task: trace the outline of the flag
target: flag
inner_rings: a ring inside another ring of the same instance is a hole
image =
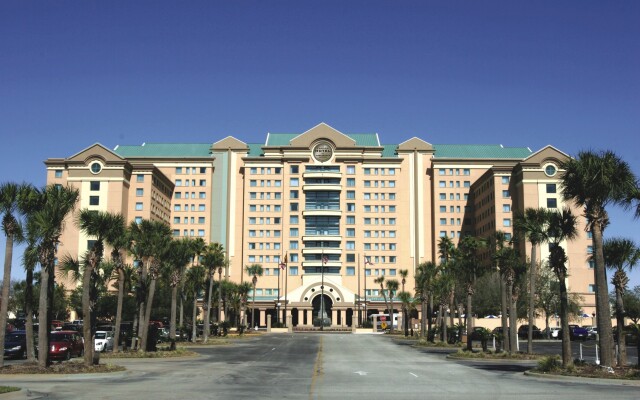
[[[328,262],[328,257],[324,255],[322,257],[322,263],[325,264]]]
[[[284,270],[285,269],[288,262],[287,255],[286,253],[283,260],[283,261],[279,263],[281,264],[279,264],[280,268]]]
[[[370,258],[366,257],[365,258],[365,263],[364,261],[365,266],[368,265],[372,266],[374,265],[370,260]]]

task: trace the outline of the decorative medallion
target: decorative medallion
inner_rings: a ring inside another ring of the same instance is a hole
[[[319,142],[313,149],[313,156],[316,160],[320,162],[324,162],[328,161],[332,158],[333,154],[333,149],[331,145],[326,142]]]

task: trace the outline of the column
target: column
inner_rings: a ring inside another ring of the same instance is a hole
[[[307,316],[307,326],[313,326],[313,322],[312,311],[314,310],[310,309],[308,310],[306,310]]]
[[[300,309],[298,309],[298,325],[300,326],[304,326],[304,310]]]
[[[332,313],[331,326],[337,326],[337,320],[338,310],[334,309],[332,309]]]
[[[264,309],[259,309],[260,319],[259,317],[260,325],[261,326],[265,326],[266,324],[266,310]]]
[[[346,310],[340,310],[340,325],[341,327],[345,327],[346,325]]]

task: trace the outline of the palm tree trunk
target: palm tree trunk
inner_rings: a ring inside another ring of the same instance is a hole
[[[612,366],[614,361],[613,358],[613,344],[611,320],[609,305],[609,296],[607,286],[606,270],[604,261],[602,231],[602,226],[599,221],[593,221],[592,228],[595,264],[594,273],[595,288],[597,321],[600,349],[600,360],[602,366]]]
[[[44,350],[38,352],[38,365],[41,367],[47,367],[50,365],[49,360],[49,352],[45,350],[49,348],[49,339],[48,335],[49,331],[47,323],[47,315],[49,311],[48,290],[47,286],[48,282],[49,274],[48,270],[45,265],[41,272],[41,284],[39,302],[39,310],[38,319],[39,323],[38,332],[38,341],[39,347]]]
[[[472,310],[472,295],[470,289],[467,293],[467,301],[466,310],[465,317],[466,315],[467,343],[467,350],[472,352],[472,345],[471,334],[474,329],[474,320]]]
[[[428,330],[428,340],[434,341],[433,340],[436,334],[432,334],[432,327],[433,311],[433,307],[434,297],[432,293],[430,293],[429,298],[427,313],[428,324],[427,328]]]
[[[509,319],[510,330],[509,331],[510,341],[510,345],[512,352],[518,351],[518,345],[517,341],[518,341],[517,331],[516,326],[517,328],[517,298],[517,296],[509,297],[512,299],[510,308]]]
[[[118,268],[118,274],[119,278],[118,283],[118,294],[115,325],[114,340],[113,352],[115,353],[119,352],[120,335],[120,331],[122,316],[122,310],[124,295],[124,279],[125,281],[124,271],[120,268]]]
[[[219,277],[218,300],[218,312],[217,321],[219,325],[222,321],[222,284],[221,269],[219,269],[218,273]],[[226,314],[225,317],[226,319]]]
[[[390,296],[389,294],[390,300],[390,313],[389,311],[390,317],[390,333],[393,333],[394,331],[394,324],[395,320],[394,315],[393,293],[390,289]]]
[[[27,347],[27,358],[31,363],[35,358],[34,340],[33,321],[33,269],[29,267],[26,272],[25,299],[25,324]]]
[[[194,291],[193,309],[192,314],[192,342],[196,343],[197,331],[197,291]]]
[[[529,296],[528,319],[527,354],[533,354],[533,328],[535,320],[535,305],[536,289],[537,267],[537,244],[532,242],[531,251],[531,257],[529,287]]]
[[[255,322],[255,298],[256,286],[254,283],[253,287],[252,310],[252,325],[257,327],[257,325]]]
[[[427,318],[429,317],[428,304],[427,300],[425,295],[425,297],[422,302],[421,307],[421,315],[422,317],[420,322],[421,326],[420,327],[421,337],[426,338],[427,336]]]
[[[503,350],[507,352],[511,352],[509,336],[508,317],[507,302],[507,286],[503,279],[500,276],[501,300],[501,320],[503,332],[502,331],[503,340],[502,338],[503,346]]]
[[[212,298],[213,282],[214,276],[211,272],[208,274],[209,278],[209,284],[207,300],[207,307],[205,311],[204,317],[203,332],[203,343],[207,343],[208,339],[209,331],[210,316],[212,305]]]
[[[94,348],[92,335],[91,306],[90,291],[91,293],[91,277],[94,266],[89,263],[88,262],[84,269],[82,282],[83,286],[82,297],[83,325],[84,351],[84,365],[90,367],[93,363],[93,352]],[[93,253],[90,257],[94,257]]]
[[[12,261],[13,245],[13,233],[7,233],[6,238],[3,279],[1,300],[0,303],[0,344],[4,350],[4,347],[7,321],[9,298]],[[4,358],[0,356],[0,368],[4,367]]]
[[[176,334],[176,325],[177,303],[177,285],[172,287],[171,294],[171,300],[170,323],[170,330],[169,334],[172,350],[175,346]]]
[[[626,366],[627,362],[626,340],[624,330],[624,311],[623,294],[621,290],[616,287],[616,318],[618,333],[618,356],[617,361],[620,368]]]
[[[440,309],[443,310],[442,327],[442,340],[446,343],[448,343],[448,325],[447,321],[448,317],[448,309],[446,306],[442,305],[441,304]]]
[[[571,349],[568,310],[568,296],[564,273],[558,275],[560,290],[560,313],[562,332],[562,359],[563,367],[567,368],[573,364]]]
[[[148,342],[148,337],[150,317],[154,295],[155,295],[155,290],[157,278],[156,280],[155,278],[151,280],[149,287],[148,295],[146,303],[145,320],[141,322],[143,323],[142,328],[143,335],[141,338],[141,351],[146,351]]]

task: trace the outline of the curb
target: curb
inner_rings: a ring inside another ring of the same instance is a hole
[[[524,375],[529,377],[543,379],[553,380],[559,382],[568,382],[597,385],[620,386],[625,386],[640,387],[640,380],[607,379],[605,378],[592,378],[569,376],[550,374],[544,374],[525,370]]]

